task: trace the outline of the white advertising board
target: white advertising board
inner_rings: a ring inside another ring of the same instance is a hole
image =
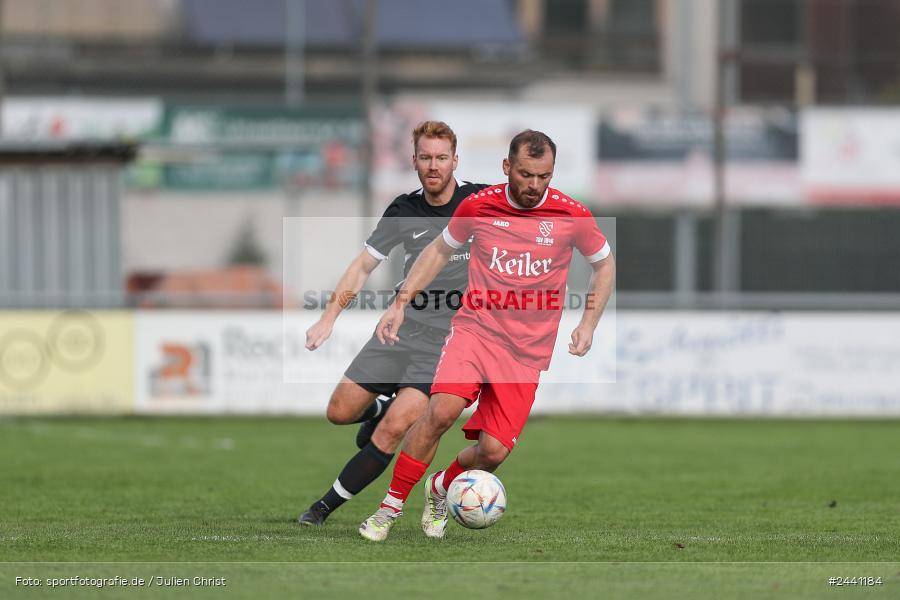
[[[900,415],[900,391],[895,383],[900,379],[900,314],[804,313],[736,313],[620,312],[618,322],[617,383],[609,386],[593,386],[589,392],[571,386],[543,393],[556,395],[545,407],[639,414],[868,417]],[[591,399],[579,399],[579,395],[593,395]]]
[[[261,312],[138,312],[135,325],[135,404],[137,413],[202,414],[236,413],[241,414],[268,413],[323,414],[331,391],[357,353],[370,337],[379,316],[375,311],[349,311],[339,319],[329,340],[313,353],[305,349],[305,332],[317,316],[315,312],[303,311],[283,313]],[[554,369],[544,375],[544,381],[569,383],[574,382],[599,384],[612,381],[615,376],[615,320],[611,311],[601,324],[592,352],[586,359],[568,355],[569,334],[577,323],[577,314],[569,314],[564,320],[554,354]]]
[[[861,204],[868,203],[900,203],[900,109],[891,108],[841,109],[835,108],[817,108],[804,111],[801,121],[801,170],[803,183],[807,197],[813,201],[824,202]]]
[[[284,326],[282,314],[277,312],[138,312],[135,325],[135,409],[137,413],[192,414],[324,414],[330,392],[347,366],[345,358],[352,357],[369,336],[366,330],[355,334],[346,328],[354,320],[350,318],[318,357],[317,366],[322,369],[319,383],[285,384],[283,375],[284,365],[309,352],[304,348],[306,321],[297,327]]]
[[[580,314],[573,310],[564,316],[552,369],[542,377],[534,413],[584,412],[679,415],[834,417],[900,417],[900,314],[822,313],[726,313],[621,311],[599,328],[592,352],[594,362],[565,356],[566,341]],[[304,349],[305,330],[316,313],[289,314],[252,312],[142,312],[137,314],[135,360],[136,411],[140,413],[245,413],[323,414],[332,388],[371,332],[378,316],[374,311],[348,312],[341,317],[331,339],[313,354]]]

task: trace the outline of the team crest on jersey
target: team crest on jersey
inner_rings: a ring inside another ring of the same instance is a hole
[[[552,232],[554,223],[551,221],[541,221],[538,226],[538,230],[541,235],[534,239],[538,245],[548,246],[552,246],[554,241],[550,236]]]

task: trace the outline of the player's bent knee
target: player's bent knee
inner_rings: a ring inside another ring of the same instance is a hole
[[[358,384],[344,377],[332,391],[326,411],[326,417],[332,424],[347,424],[354,423],[375,398],[376,394],[367,390]]]
[[[388,428],[383,428],[379,427],[372,436],[371,440],[380,451],[388,453],[393,453],[398,448],[404,437],[406,431],[399,431]]]
[[[339,425],[351,423],[352,419],[348,414],[348,413],[340,404],[330,403],[329,404],[326,410],[326,419],[333,424]]]
[[[500,465],[506,458],[509,454],[509,450],[503,446],[498,445],[490,448],[483,447],[479,447],[477,458],[477,462],[481,469],[491,471]]]
[[[428,423],[431,429],[442,433],[450,429],[454,424],[459,415],[456,411],[448,409],[445,407],[434,407],[429,410],[428,417]]]
[[[345,400],[338,392],[333,393],[326,410],[326,417],[329,422],[340,425],[354,422],[357,416],[357,412],[352,405]]]
[[[408,423],[404,420],[396,420],[390,421],[386,418],[378,425],[372,438],[378,447],[384,451],[392,451],[392,449],[397,447],[410,427],[412,423]]]

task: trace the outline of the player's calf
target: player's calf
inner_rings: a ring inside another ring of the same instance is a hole
[[[374,401],[376,412],[375,416],[362,422],[357,433],[356,440],[356,444],[358,448],[362,449],[371,442],[375,431],[377,430],[380,424],[386,417],[389,409],[396,399],[396,397],[390,398],[380,397]],[[379,441],[378,446],[393,452],[397,445],[385,444]]]
[[[386,451],[392,452],[396,450],[411,427],[423,414],[427,405],[427,396],[422,392],[408,388],[403,388],[400,392],[392,405],[391,409],[378,424],[371,438],[378,447]]]
[[[469,468],[493,472],[508,456],[510,451],[498,441],[494,440],[487,442],[483,438],[474,446],[475,454],[472,466]]]
[[[393,454],[381,451],[374,443],[369,443],[349,460],[332,486],[328,491],[305,512],[299,517],[298,522],[305,526],[319,526],[324,524],[329,515],[361,491],[384,472],[393,458]]]
[[[464,409],[467,401],[460,397],[449,394],[434,394],[431,398],[425,413],[408,431],[404,445],[404,452],[429,464],[436,451],[440,438],[455,422]]]

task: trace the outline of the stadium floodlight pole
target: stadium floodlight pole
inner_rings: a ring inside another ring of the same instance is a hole
[[[720,0],[718,5],[719,11],[716,57],[716,82],[713,115],[714,137],[714,240],[713,273],[714,289],[717,293],[719,306],[724,307],[734,276],[731,270],[737,267],[733,259],[735,239],[730,239],[729,232],[730,219],[725,178],[727,165],[725,127],[726,114],[735,83],[731,67],[736,59],[735,40],[737,33],[737,8],[734,0]]]
[[[5,67],[3,58],[4,54],[2,48],[4,40],[2,34],[4,25],[3,20],[4,0],[0,0],[0,137],[1,139],[4,135],[3,108],[5,104]]]
[[[365,136],[362,160],[363,171],[362,192],[362,216],[370,217],[375,215],[373,186],[374,162],[374,147],[372,117],[378,81],[377,62],[377,42],[376,33],[378,0],[365,0],[363,11],[361,45],[361,85],[362,89],[361,100],[365,131]]]
[[[714,141],[713,147],[714,185],[714,229],[713,252],[713,288],[720,296],[720,301],[725,291],[726,266],[725,255],[725,214],[726,210],[725,185],[724,110],[725,112],[723,72],[723,50],[720,44],[717,48],[716,69],[715,100],[713,111]]]
[[[285,0],[285,55],[284,59],[285,73],[285,102],[288,106],[295,107],[301,105],[304,99],[305,75],[305,0]]]

